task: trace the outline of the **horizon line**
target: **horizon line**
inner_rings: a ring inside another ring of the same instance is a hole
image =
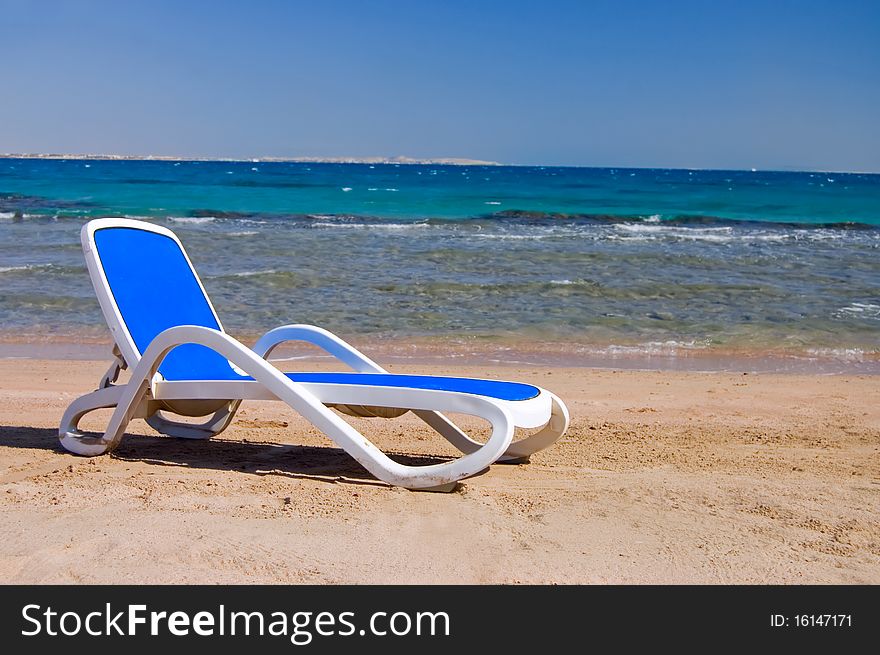
[[[673,166],[643,166],[625,165],[615,166],[588,164],[530,164],[508,163],[467,158],[447,157],[369,156],[359,157],[337,156],[320,157],[306,156],[291,156],[281,157],[271,156],[237,157],[160,155],[153,154],[145,155],[93,153],[0,153],[0,159],[17,159],[97,161],[148,161],[193,162],[262,163],[295,163],[373,165],[429,165],[473,167],[570,168],[638,170],[674,170],[784,173],[788,172],[869,175],[880,175],[880,171],[866,171],[800,168],[795,166],[782,168],[749,168]]]

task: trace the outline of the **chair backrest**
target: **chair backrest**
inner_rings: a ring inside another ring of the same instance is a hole
[[[116,342],[129,366],[134,366],[154,338],[165,329],[181,325],[197,325],[222,331],[222,327],[202,285],[178,238],[168,229],[145,222],[118,218],[90,220],[83,228],[81,237],[89,271],[102,310]],[[159,367],[159,373],[167,380],[208,379],[232,379],[239,377],[225,358],[204,346],[188,344],[173,349]]]

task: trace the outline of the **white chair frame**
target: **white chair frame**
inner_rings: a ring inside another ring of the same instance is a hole
[[[142,418],[158,432],[179,438],[208,439],[229,427],[242,400],[282,400],[352,456],[375,477],[390,484],[413,489],[451,490],[459,480],[475,475],[497,461],[526,462],[532,454],[551,445],[568,429],[569,413],[561,399],[540,387],[538,395],[527,400],[510,401],[468,393],[414,388],[349,384],[305,383],[293,381],[267,360],[273,349],[284,342],[297,341],[315,345],[355,371],[363,373],[388,373],[385,369],[338,336],[312,325],[287,325],[268,331],[251,349],[221,330],[187,324],[170,328],[156,336],[142,355],[135,345],[112,294],[95,245],[94,233],[101,228],[122,227],[151,231],[169,237],[178,244],[204,294],[204,288],[176,235],[166,228],[141,221],[119,218],[96,219],[84,225],[81,236],[88,269],[100,304],[114,339],[114,362],[102,379],[98,389],[75,400],[65,411],[59,430],[62,447],[78,455],[94,456],[110,452],[119,444],[131,419]],[[397,408],[412,411],[464,454],[451,461],[422,466],[405,465],[392,460],[332,409],[333,405]],[[214,350],[252,380],[214,380],[168,381],[157,371],[166,355],[182,344],[198,344]],[[485,444],[473,439],[447,418],[442,412],[460,413],[480,417],[491,424],[491,434]],[[77,429],[83,415],[100,408],[115,408],[103,436],[88,436]],[[209,416],[202,424],[193,424],[174,420],[167,415]],[[513,442],[514,427],[533,428],[544,426],[536,433]],[[124,385],[115,384],[121,369],[131,368],[130,380]],[[205,292],[211,311],[217,314]]]

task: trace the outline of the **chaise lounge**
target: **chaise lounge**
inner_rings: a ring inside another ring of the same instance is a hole
[[[259,339],[252,350],[224,332],[207,294],[177,236],[168,229],[147,222],[118,218],[95,219],[82,227],[81,238],[88,270],[100,305],[114,340],[114,361],[96,390],[77,399],[65,411],[59,431],[62,446],[70,452],[93,457],[115,449],[132,419],[141,418],[160,433],[179,438],[208,439],[228,428],[242,400],[281,400],[303,416],[381,481],[412,489],[451,490],[458,481],[483,471],[494,462],[526,462],[532,454],[553,444],[566,430],[570,419],[564,403],[551,392],[530,384],[466,378],[391,374],[342,339],[321,328],[308,325],[289,325],[273,329]],[[353,416],[395,418],[411,410],[464,454],[451,461],[423,466],[406,466],[390,458],[332,409]],[[266,359],[275,347],[286,341],[308,342],[326,351],[354,372],[322,373],[283,373]],[[484,418],[492,425],[491,435],[485,443],[474,441],[441,412],[456,412]],[[115,408],[104,435],[88,435],[76,429],[82,416],[99,408]],[[514,428],[542,428],[533,434],[513,442]],[[132,369],[127,384],[116,384],[121,369]],[[207,417],[199,424],[180,421],[180,417]]]

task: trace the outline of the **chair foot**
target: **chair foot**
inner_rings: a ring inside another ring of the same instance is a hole
[[[59,436],[62,447],[69,452],[76,455],[90,457],[99,456],[104,454],[109,450],[109,445],[103,440],[102,436],[89,436],[77,430],[67,430],[60,433]]]
[[[420,492],[428,492],[449,493],[458,491],[465,486],[459,482],[452,482],[432,487],[411,489],[411,491]]]
[[[530,463],[530,455],[515,457],[505,457],[503,456],[496,461],[497,464],[506,464],[510,465],[521,464],[526,464]]]

